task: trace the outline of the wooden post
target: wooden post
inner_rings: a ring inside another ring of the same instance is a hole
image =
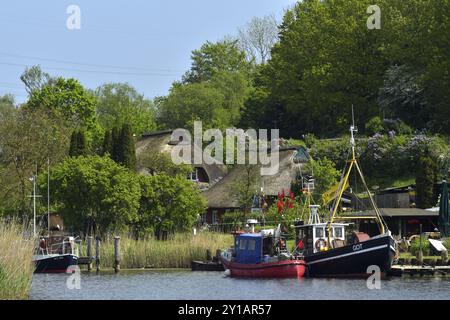
[[[115,272],[118,272],[120,269],[120,237],[118,236],[117,235],[114,239],[114,254],[115,258],[114,267]]]
[[[96,268],[97,272],[100,271],[100,237],[97,236],[96,239],[96,254],[95,258],[96,262]]]
[[[208,249],[207,248],[206,255],[206,260],[208,261],[212,260],[211,253],[212,252]]]
[[[220,259],[221,254],[221,250],[219,249],[217,249],[216,252],[216,257],[215,255],[216,262],[222,261]]]
[[[88,271],[91,271],[92,267],[92,255],[93,257],[92,250],[92,242],[93,238],[92,236],[88,236],[87,239],[87,256],[89,260],[88,267],[87,265]]]

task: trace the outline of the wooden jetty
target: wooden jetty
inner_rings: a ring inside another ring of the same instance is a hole
[[[447,276],[450,272],[450,266],[427,266],[405,265],[395,265],[391,267],[390,274],[394,276],[410,275],[411,276],[417,275],[424,276],[426,275],[431,276]]]

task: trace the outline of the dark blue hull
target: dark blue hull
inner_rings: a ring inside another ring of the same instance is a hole
[[[37,273],[65,273],[69,267],[73,265],[77,265],[78,261],[78,257],[74,255],[70,254],[64,254],[66,255],[61,255],[49,256],[42,259],[36,259],[35,262],[36,268],[34,272]]]
[[[308,266],[308,275],[314,277],[351,277],[366,276],[371,273],[369,266],[376,266],[383,275],[389,273],[395,256],[395,242],[390,236],[386,235],[380,237],[371,239],[354,245],[349,245],[323,252],[317,253],[303,257]]]

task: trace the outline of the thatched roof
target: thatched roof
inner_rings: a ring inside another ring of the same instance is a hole
[[[170,154],[173,149],[179,142],[177,141],[173,141],[171,137],[173,130],[162,131],[144,134],[141,138],[136,144],[136,155],[138,156],[145,152],[160,152]],[[205,164],[195,164],[194,167],[203,168],[206,172],[210,181],[210,184],[213,184],[222,179],[227,173],[227,168],[225,165],[217,164],[213,164],[209,165]],[[193,144],[191,149],[192,153],[191,158],[192,160],[194,156],[194,152],[198,152],[203,153],[203,152],[200,148]]]
[[[286,191],[291,189],[292,184],[296,178],[299,168],[304,164],[300,163],[295,163],[293,160],[295,153],[296,155],[297,148],[293,147],[291,148],[280,148],[279,152],[279,169],[277,173],[271,176],[261,176],[260,186],[263,188],[263,193],[268,196],[275,196],[284,189]],[[237,198],[232,191],[233,183],[241,178],[246,176],[245,165],[236,165],[223,179],[206,191],[204,193],[210,208],[238,208],[239,204]],[[257,172],[260,173],[260,165],[257,165]]]

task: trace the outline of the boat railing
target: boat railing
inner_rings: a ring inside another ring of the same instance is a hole
[[[49,244],[49,240],[48,238],[46,239],[42,239],[45,240],[45,247],[39,246],[39,254],[44,254],[48,255],[53,254],[71,254],[78,255],[79,251],[78,247],[76,246],[75,239],[73,240],[69,240],[63,239],[62,242],[51,243],[51,241]]]

